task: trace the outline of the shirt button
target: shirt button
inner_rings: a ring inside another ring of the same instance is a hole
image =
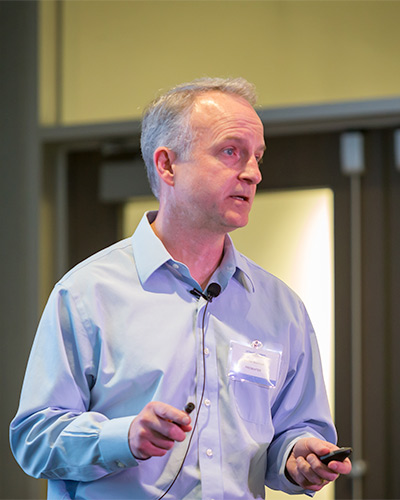
[[[206,455],[211,458],[213,455],[213,450],[209,448],[209,449],[206,450]]]
[[[120,461],[116,461],[116,464],[118,468],[125,468],[125,464]]]
[[[209,407],[211,405],[211,401],[209,399],[205,399],[204,403],[206,407]]]
[[[205,347],[204,349],[204,353],[207,357],[209,355],[210,351],[208,347]]]
[[[178,269],[179,269],[180,266],[178,265],[180,264],[174,263],[172,265],[173,268]]]

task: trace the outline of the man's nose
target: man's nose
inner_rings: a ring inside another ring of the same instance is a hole
[[[252,184],[258,184],[262,181],[262,176],[259,164],[255,156],[250,156],[247,161],[244,169],[241,175],[241,178]]]

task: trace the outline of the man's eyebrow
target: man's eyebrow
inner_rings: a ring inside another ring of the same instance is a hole
[[[231,135],[224,137],[220,142],[233,141],[241,143],[246,143],[247,141],[246,139],[235,135]],[[260,144],[260,146],[256,149],[262,150],[264,154],[267,148],[265,144],[264,142],[264,144]]]

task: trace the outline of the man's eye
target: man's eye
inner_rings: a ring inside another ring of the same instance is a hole
[[[224,150],[224,154],[225,153],[229,156],[233,156],[234,154],[234,149],[232,148],[227,148]]]

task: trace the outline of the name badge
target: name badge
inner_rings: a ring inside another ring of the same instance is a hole
[[[230,342],[230,353],[228,377],[233,380],[238,380],[244,382],[254,383],[267,388],[275,388],[278,378],[282,354],[282,349],[278,347],[271,349],[263,348],[261,341],[255,340],[251,346],[246,345],[233,341]]]

